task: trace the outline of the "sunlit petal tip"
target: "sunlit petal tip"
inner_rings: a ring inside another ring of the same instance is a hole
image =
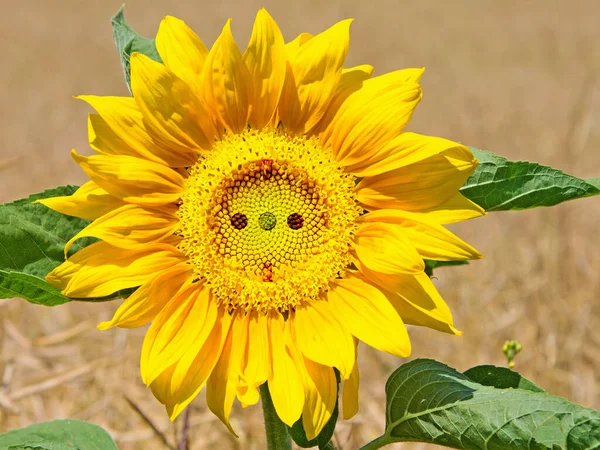
[[[171,422],[174,422],[177,417],[184,411],[187,404],[185,405],[178,404],[174,405],[166,405],[166,407],[167,413]]]
[[[45,280],[52,286],[58,288],[64,288],[60,278],[55,275],[54,271],[52,271],[45,276]],[[64,295],[64,291],[60,293]]]
[[[464,333],[453,326],[454,325],[448,324],[449,329],[457,336],[462,336]]]
[[[257,14],[247,48],[243,55],[243,60],[248,71],[252,93],[249,99],[249,120],[252,127],[260,129],[269,124],[273,124],[276,110],[282,91],[285,79],[287,61],[283,36],[277,24],[267,11],[262,9]]]
[[[482,254],[477,250],[473,248],[470,257],[469,255],[469,259],[473,260],[484,259],[484,255]]]
[[[195,91],[200,83],[200,76],[208,51],[206,47],[202,41],[192,29],[183,21],[172,16],[166,16],[161,22],[156,38],[156,47],[162,59],[164,64],[180,78],[184,80]]]
[[[269,13],[265,7],[261,7],[257,12],[257,17],[261,16],[265,16],[271,18],[273,17],[269,14]]]
[[[161,26],[163,23],[165,24],[180,23],[184,22],[184,21],[174,16],[169,15],[165,15],[161,21]]]
[[[241,133],[247,126],[252,98],[252,86],[248,69],[244,63],[243,56],[236,43],[231,32],[231,19],[228,19],[220,35],[213,45],[207,57],[202,74],[203,81],[202,90],[203,99],[215,118],[228,130],[233,133]]]
[[[228,18],[222,29],[222,35],[227,37],[231,37],[233,39],[231,28],[232,18]]]
[[[97,329],[102,331],[107,330],[114,327],[114,326],[112,323],[112,321],[106,321],[99,323],[96,327]]]
[[[338,22],[329,29],[322,33],[331,33],[334,38],[345,41],[347,45],[346,49],[349,44],[350,36],[350,28],[355,19],[353,18],[348,18],[342,20]]]
[[[423,67],[421,68],[415,69],[415,77],[410,80],[416,82],[414,83],[419,83],[421,78],[423,75],[426,69],[427,68]]]
[[[232,33],[231,24],[232,26],[232,18],[228,18],[222,29],[221,33],[217,40],[213,46],[217,45],[217,42],[222,46],[226,48],[235,48],[239,53],[239,48]]]

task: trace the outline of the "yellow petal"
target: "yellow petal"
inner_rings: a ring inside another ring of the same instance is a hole
[[[73,158],[93,181],[112,195],[127,202],[151,206],[163,205],[177,201],[183,189],[184,179],[179,173],[163,165],[129,156],[97,155],[86,157],[79,155],[73,150],[71,154]]]
[[[284,331],[284,321],[282,315],[275,311],[269,311],[269,340],[271,348],[271,356],[272,372],[268,382],[269,389],[275,409],[280,419],[290,427],[300,418],[304,404],[304,391],[302,378],[295,366],[292,356],[286,346]]]
[[[196,33],[192,30],[181,20],[172,16],[165,16],[161,22],[156,37],[156,47],[160,56],[166,67],[178,77],[184,81],[195,91],[199,90],[200,84],[200,78],[205,61],[208,54],[208,50]]]
[[[121,304],[110,321],[103,322],[98,325],[99,330],[105,330],[116,326],[123,328],[133,328],[142,326],[153,320],[160,311],[175,295],[187,281],[191,281],[192,272],[189,265],[185,263],[180,263],[157,274],[149,281],[140,287]]]
[[[90,144],[96,151],[105,154],[133,156],[173,167],[183,167],[188,166],[195,161],[196,157],[195,153],[177,151],[170,147],[162,147],[157,144],[148,133],[142,115],[134,98],[128,97],[94,96],[89,95],[76,97],[86,102],[96,110],[99,114],[89,114],[88,119],[88,136]]]
[[[486,214],[483,208],[466,198],[459,191],[447,200],[439,205],[417,212],[420,214],[424,214],[428,219],[441,224],[447,224],[454,223],[479,217]]]
[[[356,361],[350,377],[343,382],[342,407],[342,416],[344,420],[348,420],[355,416],[358,411],[359,404],[358,401],[360,378],[358,364],[358,362]],[[355,340],[355,344],[357,344],[356,339]]]
[[[475,259],[483,258],[479,252],[442,226],[429,219],[423,214],[417,214],[395,209],[382,209],[360,216],[359,221],[363,223],[384,223],[397,225],[401,228],[404,235],[408,238],[422,258],[445,261]]]
[[[384,289],[387,297],[403,320],[407,324],[424,326],[444,332],[457,335],[463,334],[455,328],[450,310],[427,275],[423,273],[416,275],[388,275],[377,273],[361,267],[360,271],[367,279]]]
[[[294,317],[290,319],[294,327],[298,346],[305,357],[324,365],[337,368],[344,379],[349,377],[355,361],[355,350],[353,341],[349,332],[336,317],[337,312],[325,301],[307,301],[297,308]]]
[[[305,358],[304,363],[306,367],[305,388],[305,401],[302,416],[304,429],[308,439],[311,440],[318,436],[331,417],[337,400],[337,382],[336,377],[332,368],[317,363]]]
[[[167,244],[153,244],[133,250],[127,251],[110,245],[104,242],[97,242],[86,247],[78,252],[48,274],[45,279],[52,285],[62,289],[63,295],[74,298],[103,297],[114,293],[120,290],[139,286],[149,281],[159,272],[181,262],[181,255],[175,247]]]
[[[240,380],[239,374],[243,356],[243,350],[246,346],[248,331],[248,324],[243,317],[235,316],[232,319],[232,324],[220,358],[216,365],[207,382],[206,399],[209,408],[227,427],[232,434],[237,437],[229,422],[229,417],[233,403],[236,397],[238,387]]]
[[[289,66],[286,76],[286,80],[278,108],[279,116],[285,127],[292,132],[301,133],[307,132],[317,125],[324,115],[340,80],[341,73],[348,49],[349,43],[349,28],[352,20],[348,19],[340,22],[323,32],[313,37],[300,46],[296,52],[288,52]]]
[[[247,126],[250,109],[249,105],[252,98],[252,88],[250,74],[245,64],[241,53],[232,35],[230,26],[231,20],[228,20],[219,37],[209,52],[203,71],[203,95],[207,104],[215,116],[219,118],[225,128],[234,133],[239,133]]]
[[[198,351],[196,346],[190,346],[182,358],[177,361],[171,382],[171,399],[166,403],[172,421],[203,388],[219,359],[228,334],[231,323],[231,316],[220,306],[217,318],[206,340]]]
[[[193,283],[182,290],[173,298],[166,305],[155,318],[145,337],[142,352],[140,367],[144,383],[148,385],[168,367],[183,357],[188,350],[196,350],[191,357],[192,361],[208,337],[216,321],[218,313],[217,303],[210,293],[210,289],[199,283]]]
[[[362,223],[359,228],[354,239],[353,247],[359,260],[368,268],[384,273],[418,273],[424,271],[424,263],[412,243],[403,232],[402,228],[396,225],[381,223]]]
[[[93,237],[98,238],[114,246],[127,249],[140,245],[160,241],[169,236],[173,235],[178,226],[179,221],[176,215],[177,209],[174,205],[152,208],[128,204],[110,212],[99,218],[82,230],[67,242],[64,249],[65,257],[71,245],[78,239],[85,237]]]
[[[309,33],[303,32],[298,35],[294,40],[286,44],[285,43],[285,47],[286,55],[288,60],[293,60],[301,46],[305,44],[309,40],[314,36]]]
[[[349,96],[340,108],[321,138],[322,142],[326,145],[331,145],[334,156],[340,164],[345,166],[358,163],[370,157],[401,132],[410,119],[422,95],[421,86],[413,80],[422,73],[422,69],[406,69],[366,80],[360,89]]]
[[[330,104],[325,115],[315,129],[315,132],[323,131],[330,124],[343,102],[353,93],[359,90],[362,86],[364,82],[372,76],[374,70],[373,66],[367,65],[362,65],[347,69],[343,69],[341,77]]]
[[[208,378],[220,356],[230,325],[230,316],[221,310],[218,318],[208,338],[199,351],[195,348],[188,350],[182,358],[162,372],[150,385],[153,393],[160,402],[165,404],[172,422],[199,393],[205,385]],[[184,372],[184,376],[177,377],[176,372]],[[180,378],[182,383],[174,384],[176,378]],[[189,359],[195,355],[194,360]]]
[[[286,56],[283,37],[276,23],[264,8],[260,8],[257,14],[249,44],[247,49],[242,58],[249,71],[253,86],[253,96],[250,122],[253,127],[260,129],[269,123],[275,113],[284,82],[286,70]]]
[[[90,220],[94,220],[126,204],[122,200],[112,196],[93,181],[88,181],[70,196],[64,196],[41,199],[33,203],[40,203],[51,209],[64,214]]]
[[[144,146],[140,146],[137,148],[131,146],[114,131],[111,128],[108,122],[99,114],[88,114],[88,137],[90,145],[93,149],[102,154],[121,155],[127,155],[150,160],[155,162],[164,163],[164,161],[157,157]],[[141,121],[141,114],[135,110],[135,113],[138,113]]]
[[[364,159],[356,164],[350,165],[345,169],[359,177],[371,177],[419,162],[432,156],[440,154],[450,149],[462,146],[458,143],[437,137],[427,136],[409,132],[404,132],[387,143],[379,150],[368,158]]]
[[[131,56],[131,88],[138,107],[142,114],[147,131],[155,142],[161,147],[171,149],[178,152],[196,154],[201,148],[210,149],[215,132],[211,119],[197,96],[188,85],[162,64],[157,62],[142,54],[134,52]]]
[[[335,314],[347,325],[354,336],[369,345],[379,350],[387,352],[400,357],[408,357],[411,351],[411,346],[407,331],[402,320],[384,294],[376,287],[355,276],[351,276],[348,278],[336,280],[330,284],[331,289],[328,293],[328,300]]]
[[[255,311],[252,311],[247,314],[248,324],[248,335],[247,346],[244,357],[242,361],[241,372],[242,383],[241,388],[238,388],[238,397],[241,403],[245,405],[255,404],[259,398],[258,387],[265,382],[271,377],[271,358],[269,340],[268,320],[266,315]]]
[[[476,168],[477,163],[472,154],[466,147],[458,146],[445,151],[440,155],[435,155],[416,163],[372,177],[364,177],[357,187],[356,195],[359,202],[368,209],[400,209],[417,212],[422,211],[427,211],[440,206],[456,194],[460,188]]]

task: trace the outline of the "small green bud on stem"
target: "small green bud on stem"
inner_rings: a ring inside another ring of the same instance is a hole
[[[513,369],[515,366],[515,362],[514,360],[516,356],[522,349],[522,345],[516,340],[505,341],[505,342],[502,348],[503,352],[507,358],[507,364],[508,368]]]

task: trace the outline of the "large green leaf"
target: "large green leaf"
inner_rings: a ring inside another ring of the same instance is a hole
[[[57,420],[55,421],[35,424],[28,427],[0,434],[0,449],[7,450],[119,450],[108,433],[99,426],[86,422],[75,420]]]
[[[499,388],[489,385],[490,367],[471,371],[471,377],[486,381],[486,385],[475,382],[470,377],[436,361],[430,360],[416,360],[403,365],[392,374],[386,385],[387,404],[386,413],[386,431],[384,435],[363,447],[363,450],[376,449],[393,442],[417,441],[437,444],[459,449],[494,450],[526,449],[571,450],[600,448],[600,412],[575,405],[562,398],[531,389],[531,382],[525,390],[516,378],[510,381],[502,369],[498,375],[506,378],[497,384],[506,388]],[[518,388],[508,387],[516,383]]]
[[[53,211],[41,204],[32,204],[37,199],[71,195],[79,188],[75,186],[64,186],[48,190],[14,202],[0,205],[0,270],[17,271],[41,277],[45,275],[64,260],[64,245],[70,238],[90,223],[86,220],[61,214]],[[89,244],[89,240],[74,243],[72,252],[77,251],[84,246]]]
[[[44,276],[64,261],[64,246],[69,239],[90,223],[86,220],[58,213],[40,204],[34,204],[34,200],[59,196],[71,195],[77,190],[78,186],[65,186],[48,190],[14,202],[0,205],[0,299],[20,297],[33,303],[54,306],[68,302],[72,300],[62,295],[59,290],[45,283]],[[69,252],[71,254],[90,244],[94,239],[84,238],[74,243]],[[128,296],[133,290],[124,290],[108,297],[85,299],[91,301],[101,301]]]
[[[0,299],[15,298],[19,297],[27,300],[31,303],[40,304],[47,306],[57,306],[69,302],[71,299],[62,295],[58,289],[50,285],[40,278],[30,274],[0,270]]]
[[[567,174],[562,171],[530,162],[518,161],[514,162],[500,156],[473,147],[469,147],[480,164],[461,189],[462,194],[486,210],[491,211],[519,210],[544,206],[551,206],[569,200],[591,196],[600,194],[600,179],[583,180]]]
[[[45,275],[64,261],[64,245],[74,235],[90,223],[86,220],[63,215],[40,204],[31,203],[39,199],[73,194],[78,188],[74,186],[65,186],[49,190],[11,203],[0,205],[0,298],[22,297],[32,302],[52,306],[68,302],[70,299],[61,295],[59,290],[47,284],[44,280]],[[73,253],[91,242],[85,239],[73,244]]]
[[[130,83],[130,57],[133,52],[139,52],[149,57],[158,62],[162,62],[156,48],[154,39],[145,38],[136,33],[127,23],[123,13],[124,4],[111,19],[112,28],[114,41],[118,51],[126,82],[131,92]]]

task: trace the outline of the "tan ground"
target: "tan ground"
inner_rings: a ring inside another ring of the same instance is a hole
[[[378,73],[409,66],[427,66],[423,100],[409,128],[413,131],[444,136],[518,159],[536,160],[582,177],[600,176],[600,57],[600,32],[596,0],[413,1],[345,0],[252,1],[192,2],[150,2],[131,0],[127,9],[129,21],[141,32],[153,35],[163,14],[181,16],[210,44],[230,15],[239,44],[246,42],[257,7],[265,4],[289,39],[302,31],[318,32],[339,19],[355,16],[348,65],[372,63]],[[553,208],[517,213],[497,213],[453,228],[487,257],[469,266],[438,271],[436,284],[454,311],[457,326],[465,332],[462,338],[453,338],[425,329],[411,328],[414,357],[433,357],[462,370],[481,363],[504,364],[501,346],[505,339],[518,338],[525,349],[518,359],[518,369],[549,391],[590,407],[600,408],[600,249],[599,245],[600,199],[587,199]],[[0,201],[9,201],[55,185],[83,183],[84,176],[68,155],[71,147],[86,151],[86,105],[70,98],[79,93],[126,95],[108,20],[122,0],[64,1],[0,0],[1,95],[0,152]],[[0,408],[0,431],[57,418],[71,417],[96,422],[111,431],[121,449],[162,449],[162,444],[124,401],[127,395],[173,440],[175,427],[138,378],[138,357],[144,330],[97,332],[95,324],[110,317],[118,304],[73,304],[48,310],[16,299],[0,301],[0,373],[4,375],[0,403],[11,400],[12,409]],[[339,425],[335,440],[340,449],[350,450],[378,435],[384,427],[384,379],[403,361],[363,349],[360,362],[362,372],[361,411],[353,421]],[[241,438],[235,440],[206,408],[203,396],[192,404],[192,448],[264,449],[260,407],[235,408],[232,421]],[[427,448],[419,444],[404,448]]]

